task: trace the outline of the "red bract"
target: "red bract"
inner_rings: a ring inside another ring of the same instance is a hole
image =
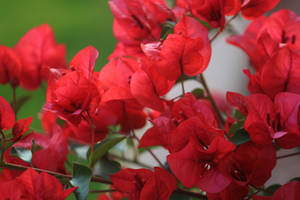
[[[9,103],[2,97],[0,95],[0,132],[1,130],[1,129],[6,130],[8,130],[14,125],[15,121],[15,114]]]
[[[194,117],[203,120],[206,124],[207,130],[216,131],[215,126],[216,128],[218,124],[215,115],[212,108],[208,101],[201,99],[197,100],[193,94],[187,93],[181,99],[174,103],[172,102],[166,102],[170,104],[166,106],[165,112],[161,113],[161,115],[157,117],[152,121],[153,127],[147,130],[147,131],[143,136],[140,142],[140,147],[155,146],[160,145],[166,148],[170,151],[172,151],[170,146],[171,142],[171,136],[174,129],[182,123],[189,119]]]
[[[248,19],[254,19],[273,9],[280,1],[281,0],[242,0],[242,9],[241,9],[243,17],[247,18]]]
[[[167,158],[171,170],[184,186],[190,188],[196,186],[205,191],[211,193],[216,193],[221,191],[227,187],[230,183],[230,179],[219,171],[219,167],[218,163],[229,153],[235,149],[235,145],[225,139],[221,131],[209,127],[202,121],[198,118],[193,117],[180,124],[171,136],[172,153]]]
[[[19,83],[19,77],[21,69],[21,63],[19,58],[15,53],[13,50],[8,47],[7,47],[0,45],[0,84],[3,84],[10,83],[12,87],[16,87]]]
[[[179,21],[174,30],[174,34],[169,34],[165,41],[161,45],[157,50],[150,54],[147,51],[153,51],[153,45],[150,49],[146,47],[144,50],[151,58],[155,60],[157,67],[157,71],[166,78],[170,80],[175,80],[181,75],[185,74],[190,76],[194,76],[199,74],[203,72],[206,68],[209,62],[211,54],[211,49],[207,29],[199,22],[191,17],[185,16]]]
[[[172,192],[176,189],[177,185],[176,179],[167,171],[161,168],[155,167],[153,172],[147,169],[124,169],[119,172],[115,174],[110,176],[114,187],[125,196],[132,200],[168,200]]]
[[[23,138],[12,146],[16,148],[21,147],[31,149],[32,145],[32,140],[34,140],[36,144],[43,148],[35,151],[32,158],[32,162],[33,166],[39,168],[62,173],[65,173],[65,169],[64,164],[67,158],[68,151],[67,136],[62,131],[59,126],[55,126],[54,123],[51,131],[46,134],[31,133]],[[16,157],[10,155],[10,147],[5,153],[5,158],[6,162],[11,163],[19,164],[27,166],[31,166],[29,164]]]
[[[32,29],[23,36],[13,49],[19,57],[22,64],[22,68],[20,78],[20,85],[24,88],[30,90],[36,89],[40,84],[42,80],[48,80],[49,68],[65,68],[65,55],[66,53],[65,46],[56,44],[53,32],[50,26],[45,24]]]
[[[258,92],[267,94],[269,97],[273,98],[280,92],[291,92],[300,94],[299,85],[300,87],[298,68],[300,61],[300,55],[291,51],[289,48],[285,47],[278,50],[263,67],[262,67],[260,71],[253,75],[248,74],[250,81],[248,87],[251,92],[254,93]],[[276,70],[273,70],[275,66]]]
[[[162,24],[168,19],[174,19],[173,13],[166,5],[165,1],[161,0],[122,0],[109,0],[110,7],[115,18],[114,23],[114,33],[117,39],[121,42],[125,44],[138,44],[142,42],[153,41],[158,40],[160,37],[162,29]]]
[[[72,188],[65,190],[59,180],[52,176],[44,172],[40,174],[33,170],[34,169],[29,168],[29,169],[22,173],[20,176],[13,180],[4,182],[1,183],[0,191],[1,195],[0,199],[16,199],[14,200],[21,199],[35,199],[52,200],[54,199],[59,200],[63,200],[67,198],[76,188]]]
[[[25,133],[26,133],[32,121],[32,117],[27,118],[29,119],[21,119],[17,121],[14,125],[12,130],[12,134],[14,138],[14,141],[16,141]]]
[[[261,94],[253,94],[246,98],[234,93],[228,93],[227,96],[229,102],[235,102],[234,106],[238,107],[247,117],[244,126],[245,130],[249,133],[252,141],[258,144],[267,144],[271,143],[274,138],[279,147],[284,148],[294,148],[300,144],[300,132],[297,124],[298,122],[298,109],[300,101],[300,96],[296,94],[290,93],[280,93],[276,95],[273,103],[271,99],[265,95]]]
[[[227,41],[232,44],[237,46],[243,49],[247,53],[250,58],[251,62],[256,70],[260,70],[263,66],[273,55],[280,47],[284,46],[288,46],[290,49],[295,50],[299,49],[299,42],[297,38],[299,38],[299,24],[300,18],[296,14],[291,11],[287,10],[280,10],[271,15],[269,18],[261,17],[253,21],[248,27],[243,35],[233,36],[229,37]],[[280,62],[277,64],[281,64]]]
[[[300,194],[300,182],[296,181],[292,181],[282,186],[278,189],[275,192],[272,196],[253,196],[253,199],[256,200],[283,200],[281,199],[290,200],[296,200],[299,198]]]
[[[259,187],[265,184],[266,181],[271,177],[271,173],[276,164],[276,151],[275,147],[271,144],[267,145],[258,145],[252,142],[246,142],[248,143],[241,144],[236,151],[232,152],[230,155],[223,159],[221,164],[220,164],[222,172],[229,175],[235,183],[241,185],[241,186],[252,185]]]
[[[50,78],[48,83],[47,94],[47,102],[43,109],[55,112],[57,116],[72,123],[78,124],[81,118],[80,114],[86,111],[90,113],[90,114],[94,112],[100,100],[98,89],[95,84],[93,80],[93,73],[94,66],[98,53],[96,49],[90,46],[80,51],[73,59],[70,64],[70,71],[63,70],[65,71],[52,70],[53,72]]]
[[[249,191],[249,188],[246,186],[242,186],[237,184],[233,182],[228,186],[228,187],[219,193],[211,194],[207,193],[208,200],[240,200],[247,196]]]

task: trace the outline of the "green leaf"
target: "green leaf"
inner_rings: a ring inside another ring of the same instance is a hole
[[[104,140],[99,143],[97,143],[94,147],[94,151],[93,155],[90,155],[91,150],[88,151],[88,157],[90,158],[89,160],[90,166],[94,166],[96,162],[102,158],[109,150],[124,139],[127,137],[122,136],[124,137],[120,137],[108,139]]]
[[[231,126],[229,130],[228,135],[229,137],[233,135],[235,135],[235,133],[242,129],[244,124],[244,121],[238,121],[233,124]]]
[[[77,200],[86,200],[89,191],[89,187],[92,176],[92,172],[88,167],[75,163],[73,165],[73,177],[71,181],[70,182],[74,187],[78,187],[75,191],[75,195]]]
[[[230,139],[230,141],[233,143],[238,146],[249,141],[250,141],[250,137],[245,129],[241,129],[237,131],[236,131],[234,135],[234,137],[233,135]]]
[[[287,182],[296,181],[300,182],[300,177],[296,177],[292,179]]]
[[[277,189],[281,187],[281,185],[279,184],[274,184],[270,186],[264,189],[266,190],[262,192],[262,195],[265,196],[272,196]]]
[[[27,149],[23,147],[14,147],[10,150],[10,154],[17,157],[26,162],[31,162],[32,158],[32,154],[31,150]]]
[[[204,90],[200,88],[195,88],[197,89],[192,90],[192,92],[191,92],[197,99],[205,97],[204,96]]]
[[[110,175],[115,174],[121,170],[121,166],[119,162],[114,161],[110,160],[105,157],[104,157],[97,163],[99,163],[98,167],[96,169],[97,175],[99,175],[104,178],[110,180],[109,174]]]
[[[176,1],[174,0],[166,0],[166,2],[169,8],[173,8],[175,5]]]

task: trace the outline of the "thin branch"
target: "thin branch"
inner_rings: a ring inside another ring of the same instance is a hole
[[[13,103],[13,109],[16,114],[17,110],[17,104],[16,91],[16,87],[12,87],[13,93],[13,100],[12,105]]]
[[[217,105],[213,97],[212,96],[205,79],[203,74],[200,74],[198,81],[199,79],[199,81],[203,86],[208,98],[212,105],[219,119],[224,126],[225,122],[225,121],[222,116],[220,111],[217,106]]]
[[[132,160],[116,155],[113,154],[109,154],[107,155],[113,159],[115,159],[129,163],[133,163],[132,164],[138,165],[145,168],[152,169],[153,167],[144,163],[142,163],[138,161]]]
[[[183,194],[189,196],[198,198],[204,200],[208,199],[207,198],[206,196],[201,194],[202,193],[191,192],[193,191],[184,190],[180,188],[177,188],[174,192],[179,194]]]
[[[277,159],[280,159],[294,156],[299,155],[300,155],[300,152],[296,152],[296,153],[287,154],[287,155],[278,156]]]
[[[239,15],[237,14],[233,16],[225,23],[225,24],[223,28],[219,28],[219,29],[216,33],[210,40],[211,44],[223,31],[232,21],[234,19]]]
[[[145,147],[145,148],[157,162],[160,166],[160,167],[165,168],[161,161],[159,160],[157,156],[153,153],[151,149],[147,147]],[[134,130],[132,130],[132,137],[138,141],[140,144],[140,142],[139,138],[135,135]]]
[[[6,146],[6,139],[5,135],[1,129],[0,128],[0,133],[2,137],[1,145],[2,143],[1,149],[1,153],[0,162],[3,162],[4,158],[4,154]]]
[[[102,193],[113,192],[117,192],[117,190],[115,189],[109,189],[105,190],[90,190],[89,193]]]
[[[62,173],[55,172],[43,169],[36,168],[32,167],[24,166],[16,164],[10,163],[0,163],[0,168],[14,169],[17,170],[26,170],[30,168],[35,170],[36,171],[40,172],[44,172],[54,176],[56,177],[68,179],[69,180],[73,178],[71,175],[62,174]],[[101,177],[93,176],[91,179],[92,182],[97,182],[107,184],[112,184],[112,182]]]

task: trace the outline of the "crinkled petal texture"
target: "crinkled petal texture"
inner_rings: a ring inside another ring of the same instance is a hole
[[[19,79],[21,68],[22,67],[21,62],[19,58],[11,48],[4,46],[0,45],[0,84],[4,84],[9,83],[14,87],[16,87],[19,83]]]
[[[31,123],[33,118],[31,117],[30,117],[26,119],[21,119],[16,122],[13,127],[12,132],[14,139],[15,140],[19,139],[24,133],[26,133]]]
[[[4,181],[0,183],[0,188],[1,200],[12,199],[10,200],[29,199],[58,200],[63,200],[67,198],[76,188],[72,188],[64,190],[63,186],[58,179],[44,172],[40,173],[40,174],[31,168],[30,168],[25,171],[19,176],[13,179]]]
[[[162,146],[166,148],[166,149],[170,149],[170,141],[171,133],[176,127],[173,121],[169,118],[163,116],[157,118],[152,121],[153,127],[149,129],[146,131],[141,139],[139,144],[139,148],[153,146]]]
[[[69,65],[70,69],[70,70],[80,72],[86,76],[87,78],[91,78],[92,77],[95,64],[96,61],[98,57],[98,51],[92,46],[88,46],[77,53],[71,61]]]
[[[278,131],[283,131],[286,133],[281,137],[276,139],[276,142],[279,147],[284,148],[292,148],[296,147],[300,145],[300,140],[299,119],[299,111],[300,99],[300,95],[286,92],[282,93],[280,93],[275,97],[274,102],[276,112],[280,114],[280,122],[278,122],[278,126],[282,127],[280,128],[282,129]]]
[[[242,16],[248,19],[254,19],[273,9],[280,1],[281,0],[247,0],[243,2],[242,7]]]
[[[272,197],[258,196],[253,196],[253,199],[256,200],[283,200],[281,199],[290,200],[295,200],[299,199],[300,193],[300,182],[296,181],[292,181],[282,186],[278,189],[275,192]]]
[[[229,153],[235,149],[235,145],[225,139],[222,132],[214,128],[209,127],[200,119],[196,117],[193,117],[183,122],[175,129],[171,135],[171,141],[172,149],[171,153],[167,158],[171,170],[184,186],[190,188],[196,186],[205,191],[211,193],[216,193],[221,191],[227,187],[230,183],[230,178],[222,174],[218,169],[218,163]]]
[[[52,128],[52,133],[42,134],[35,133],[31,133],[23,138],[12,146],[17,148],[20,147],[31,149],[32,145],[32,140],[34,140],[36,144],[43,148],[34,152],[32,159],[32,165],[35,167],[47,170],[54,171],[62,173],[65,173],[65,168],[64,164],[67,158],[68,150],[67,137],[58,126]],[[26,166],[30,166],[30,164],[16,157],[10,155],[10,147],[5,153],[5,158],[6,162],[24,165]]]
[[[265,184],[265,183],[271,176],[272,171],[276,164],[276,151],[275,147],[271,144],[265,145],[258,145],[252,142],[248,142],[240,145],[236,151],[235,151],[229,156],[222,160],[222,163],[220,163],[220,167],[223,173],[227,174],[231,176],[233,181],[238,184],[244,186],[251,184],[259,187]]]
[[[206,28],[199,22],[193,18],[186,16],[179,21],[174,30],[174,34],[169,34],[166,40],[163,42],[162,47],[160,54],[160,60],[157,64],[157,70],[165,77],[170,80],[176,80],[181,74],[185,74],[190,76],[194,76],[199,74],[203,72],[206,68],[209,62],[211,54],[211,50],[210,43],[208,37],[208,32]]]
[[[166,170],[161,168],[155,167],[153,172],[147,169],[124,169],[117,173],[110,176],[113,183],[113,186],[125,196],[132,200],[168,200],[172,192],[176,189],[177,185],[176,179]]]
[[[134,73],[131,79],[131,82],[130,87],[132,95],[136,98],[139,103],[147,107],[151,108],[155,110],[162,111],[164,110],[163,101],[160,99],[152,81],[145,71],[144,71],[140,69]]]
[[[257,35],[259,34],[259,30],[263,27],[267,19],[265,16],[263,16],[251,22],[248,26],[245,32],[241,35],[234,35],[227,38],[227,42],[240,48],[247,54],[250,59],[251,63],[256,70],[260,69],[265,62],[267,57],[267,56],[263,50],[258,47],[257,42]]]
[[[159,40],[162,28],[161,25],[168,19],[175,20],[172,11],[168,7],[165,1],[161,0],[127,0],[123,1],[119,0],[112,0],[108,2],[115,18],[114,23],[114,33],[117,39],[121,42],[125,44],[138,44],[139,42],[153,40]]]
[[[221,137],[216,137],[207,149],[199,142],[195,139],[190,139],[190,141],[181,151],[171,154],[167,157],[168,163],[171,170],[184,186],[190,188],[196,186],[205,191],[211,193],[216,193],[221,191],[227,187],[230,184],[231,180],[230,178],[222,173],[218,169],[218,161],[224,156],[235,149],[235,147],[233,144]]]
[[[9,103],[2,97],[0,95],[0,129],[7,130],[8,130],[13,127],[13,126],[15,122],[15,114]]]
[[[65,59],[66,51],[64,45],[60,45],[56,44],[53,32],[50,26],[46,24],[39,26],[32,29],[23,36],[14,48],[14,50],[21,60],[22,66],[21,74],[20,79],[20,85],[24,88],[30,90],[36,89],[40,84],[42,80],[48,80],[49,68],[66,68]]]
[[[25,189],[27,194],[33,198],[34,199],[38,199],[51,200],[55,199],[59,200],[63,200],[73,192],[76,188],[72,188],[70,189],[64,190],[62,185],[59,181],[59,180],[52,176],[44,172],[40,174],[32,169],[31,168],[27,170],[22,174],[22,175],[17,178],[17,182],[21,183]]]
[[[244,125],[245,129],[249,134],[251,138],[252,141],[258,144],[268,144],[272,142],[273,135],[274,135],[272,127],[271,128],[269,124],[274,117],[274,109],[272,100],[267,96],[262,94],[254,94],[247,97],[247,106],[248,114]]]
[[[45,106],[44,105],[44,110],[48,110],[56,113],[58,117],[76,124],[79,123],[80,115],[83,111],[87,111],[88,110],[92,113],[97,106],[100,100],[98,90],[95,84],[94,84],[81,73],[76,71],[72,71],[74,72],[69,72],[61,77],[53,83],[49,80],[49,85],[47,89],[47,102]]]

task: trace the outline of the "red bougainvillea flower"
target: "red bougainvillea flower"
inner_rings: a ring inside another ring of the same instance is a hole
[[[290,200],[296,200],[299,198],[300,194],[300,182],[296,181],[292,181],[282,186],[278,189],[275,192],[272,196],[253,196],[253,199],[256,200],[283,200],[281,199]]]
[[[115,36],[117,40],[125,44],[135,44],[139,45],[139,43],[144,42],[159,40],[161,33],[162,29],[162,25],[167,19],[175,21],[174,16],[172,12],[167,6],[166,2],[163,0],[114,0],[110,0],[109,3],[110,7],[115,18],[113,28]]]
[[[220,164],[220,167],[224,174],[228,174],[236,184],[243,186],[252,185],[259,187],[265,184],[265,183],[271,176],[272,171],[276,164],[276,151],[275,147],[271,144],[267,145],[258,145],[252,142],[248,142],[240,145],[237,150],[228,155]]]
[[[227,188],[222,191],[218,193],[212,194],[209,193],[207,194],[208,200],[240,200],[247,196],[249,191],[249,190],[248,186],[244,186],[237,184],[234,182],[232,182]]]
[[[283,47],[278,50],[258,72],[253,75],[248,71],[245,71],[250,80],[248,86],[251,93],[262,93],[266,94],[273,99],[279,92],[291,92],[295,93],[300,94],[300,90],[299,88],[300,84],[299,77],[299,69],[298,67],[300,63],[300,55],[292,51],[287,47]]]
[[[248,19],[254,19],[273,9],[280,1],[281,0],[242,0],[242,9],[241,9],[243,17],[247,18]]]
[[[65,68],[65,55],[66,53],[65,46],[56,44],[53,32],[49,25],[45,24],[32,29],[23,36],[14,48],[15,53],[18,55],[21,61],[22,65],[20,80],[20,85],[24,88],[30,90],[36,89],[40,84],[42,80],[48,80],[49,68]]]
[[[290,93],[280,93],[276,95],[273,103],[271,99],[265,95],[261,94],[253,94],[246,98],[241,95],[235,93],[227,92],[227,98],[230,103],[236,107],[238,107],[241,112],[247,116],[244,126],[245,130],[249,133],[252,141],[258,144],[270,144],[274,138],[279,147],[284,148],[294,148],[300,144],[300,132],[299,128],[297,124],[298,120],[298,112],[300,100],[300,96],[296,94]]]
[[[45,134],[31,133],[21,139],[12,146],[16,148],[21,147],[29,149],[33,148],[32,147],[32,139],[38,145],[42,148],[34,152],[32,158],[32,165],[35,167],[52,171],[60,172],[61,173],[65,173],[65,169],[64,164],[67,158],[68,151],[67,136],[63,132],[61,128],[56,124],[52,124],[52,128]],[[5,162],[19,164],[26,166],[30,166],[30,164],[14,156],[10,155],[10,147],[5,153]],[[44,120],[48,120],[45,117]]]
[[[153,172],[147,169],[124,169],[117,173],[110,176],[113,183],[113,187],[114,187],[125,196],[132,200],[168,200],[172,192],[176,189],[177,185],[176,179],[167,171],[161,168],[155,167]]]
[[[67,198],[76,188],[72,188],[65,190],[59,180],[52,176],[44,172],[40,174],[31,168],[29,168],[18,177],[14,180],[2,182],[0,184],[0,189],[1,199],[35,199],[52,200],[54,199],[59,200],[63,200]]]
[[[180,99],[167,108],[165,112],[161,113],[162,114],[152,120],[153,127],[147,130],[141,139],[139,147],[155,146],[159,145],[164,147],[171,151],[171,145],[170,147],[171,139],[171,135],[173,130],[183,122],[189,118],[196,117],[206,122],[209,126],[213,127],[217,127],[218,125],[216,117],[210,104],[207,100],[199,99],[197,100],[193,94],[187,93]]]
[[[43,109],[54,112],[58,115],[57,116],[63,119],[75,124],[79,123],[81,118],[80,114],[85,111],[93,113],[97,106],[100,100],[98,89],[93,81],[92,74],[94,67],[95,62],[98,55],[98,51],[94,47],[89,46],[79,52],[72,60],[70,64],[70,70],[68,71],[64,70],[64,71],[53,70],[53,73],[49,79],[47,91],[47,101]]]
[[[21,62],[19,58],[15,53],[13,50],[8,47],[7,47],[0,45],[0,84],[3,84],[10,83],[12,87],[16,87],[19,83],[19,76],[21,69]]]
[[[171,136],[172,153],[167,158],[171,170],[184,186],[190,188],[196,186],[205,191],[211,193],[216,193],[221,191],[227,187],[230,183],[230,179],[219,171],[219,167],[218,163],[229,153],[235,149],[235,145],[224,138],[222,131],[208,126],[201,119],[194,117],[182,122]]]
[[[25,133],[26,133],[31,123],[33,118],[31,117],[30,117],[26,119],[21,119],[17,121],[14,125],[12,130],[13,140],[16,141]]]
[[[199,74],[203,72],[206,68],[209,62],[211,54],[211,49],[209,40],[208,35],[208,30],[199,22],[195,19],[191,17],[185,16],[179,21],[174,30],[174,34],[169,34],[165,41],[160,45],[162,46],[157,45],[157,50],[153,49],[153,45],[151,46],[145,46],[144,51],[156,62],[157,70],[161,75],[170,80],[176,80],[180,75],[185,74],[190,76],[194,76]],[[150,50],[153,53],[149,53]]]
[[[287,10],[281,10],[274,13],[268,18],[262,16],[250,23],[250,24],[243,35],[230,36],[227,40],[228,42],[243,49],[247,53],[250,58],[252,64],[257,71],[266,63],[273,54],[277,52],[278,48],[284,46],[288,46],[291,50],[296,50],[300,48],[298,37],[299,39],[299,34],[300,18],[296,14],[291,11]]]
[[[0,131],[1,129],[6,130],[8,130],[14,125],[15,121],[15,114],[9,103],[2,97],[0,95]]]

